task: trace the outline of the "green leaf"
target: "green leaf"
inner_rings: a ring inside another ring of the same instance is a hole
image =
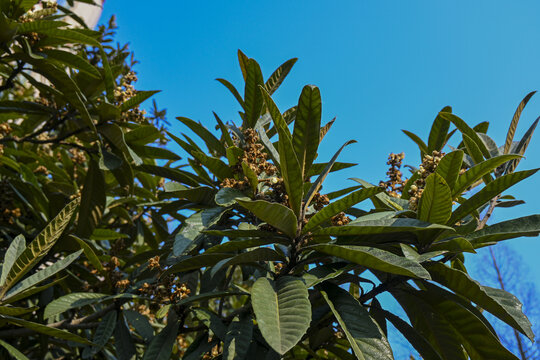
[[[373,196],[378,193],[384,191],[379,187],[374,187],[370,188],[365,188],[354,192],[338,200],[333,202],[319,211],[315,213],[315,215],[309,219],[308,223],[304,227],[302,233],[306,233],[337,214],[348,209],[358,203]]]
[[[43,317],[46,319],[62,313],[69,310],[93,304],[102,300],[108,296],[106,294],[94,293],[90,293],[73,293],[65,295],[54,300],[47,305],[44,311]]]
[[[239,204],[251,212],[260,219],[280,230],[292,239],[296,236],[297,224],[297,218],[291,209],[278,203],[271,203],[263,200],[249,201],[238,199],[237,200]]]
[[[99,71],[92,65],[86,60],[80,56],[74,54],[67,51],[58,50],[52,49],[46,49],[42,51],[48,58],[55,60],[64,64],[72,68],[77,69],[89,76],[95,79],[101,79],[101,75]]]
[[[246,162],[242,162],[242,169],[244,174],[248,180],[253,191],[255,193],[257,190],[259,182],[256,174],[253,170]]]
[[[177,117],[177,119],[187,126],[204,141],[210,152],[217,155],[226,156],[226,151],[224,146],[218,138],[217,138],[208,130],[202,125],[188,118],[182,117]]]
[[[136,311],[130,310],[124,310],[123,314],[128,322],[132,325],[136,332],[142,337],[145,342],[149,342],[154,336],[154,330],[147,318],[143,315]]]
[[[433,173],[426,178],[424,191],[422,193],[420,200],[418,212],[418,220],[440,224],[445,224],[451,216],[452,210],[452,197],[450,188],[442,177],[438,173]]]
[[[224,341],[226,336],[227,331],[227,327],[223,323],[221,319],[217,314],[210,310],[205,308],[200,308],[192,310],[198,320],[199,320],[209,329],[220,339]]]
[[[112,124],[107,124],[99,128],[99,132],[106,137],[112,146],[120,150],[125,157],[132,160],[136,165],[141,165],[143,162],[141,158],[128,146],[125,140],[123,131],[118,125]]]
[[[248,200],[249,198],[241,191],[237,189],[229,188],[222,188],[215,194],[215,202],[220,206],[228,207],[236,203],[236,199],[244,199]]]
[[[456,253],[465,252],[476,253],[472,245],[466,238],[462,237],[457,237],[445,240],[432,244],[429,249],[432,252],[444,251],[445,252],[458,252]]]
[[[473,279],[466,273],[456,269],[451,268],[441,263],[435,262],[430,262],[425,265],[433,280],[458,294],[463,296],[476,304],[476,305],[489,312],[528,337],[532,341],[534,341],[534,335],[532,331],[531,324],[522,311],[522,304],[515,296],[503,290],[483,286]]]
[[[301,339],[308,329],[311,319],[311,306],[308,296],[308,291],[301,279],[289,276],[283,276],[274,281],[263,277],[259,278],[254,284],[251,291],[251,297],[253,309],[256,317],[259,329],[267,343],[277,352],[282,355],[295,346]]]
[[[299,162],[301,169],[302,179],[307,174],[317,154],[317,150],[319,145],[322,105],[321,97],[319,89],[315,86],[307,85],[303,89],[298,102],[296,117],[292,139],[293,148]],[[280,153],[280,157],[283,158],[283,154]]]
[[[378,310],[383,312],[384,317],[388,319],[397,330],[400,331],[413,347],[417,350],[421,357],[425,360],[443,360],[441,357],[433,347],[416,329],[400,318],[390,312],[383,310]]]
[[[249,248],[267,245],[278,243],[287,245],[291,242],[284,238],[274,237],[269,238],[254,238],[243,240],[232,240],[212,247],[205,251],[206,254],[217,253],[221,253],[232,252],[240,250],[244,250]]]
[[[246,357],[251,341],[253,330],[253,321],[250,314],[245,314],[239,317],[237,315],[230,324],[227,330],[226,336],[224,341],[222,358],[225,360],[242,360]]]
[[[2,301],[3,304],[9,304],[31,296],[31,295],[39,293],[63,281],[67,277],[63,277],[50,282],[45,285],[32,287],[13,296],[9,298],[4,298]]]
[[[153,126],[149,125],[143,125],[139,126],[132,130],[124,133],[124,137],[126,142],[131,145],[145,145],[153,142],[160,138],[161,134],[158,129]]]
[[[268,79],[265,84],[265,87],[268,93],[271,95],[277,90],[284,80],[298,59],[297,58],[293,58],[288,60],[277,68]]]
[[[450,227],[438,224],[433,224],[414,219],[404,218],[395,218],[375,220],[366,220],[358,221],[360,218],[344,226],[335,226],[324,228],[314,232],[314,235],[329,235],[333,236],[348,235],[368,235],[403,232],[409,232],[417,234],[425,231],[438,230],[454,230]]]
[[[538,236],[540,233],[540,215],[532,215],[501,222],[491,225],[467,235],[467,239],[472,243],[475,248],[486,246],[499,241],[524,236]]]
[[[503,155],[494,157],[477,164],[468,170],[458,177],[454,186],[452,193],[453,198],[455,198],[463,193],[467,188],[471,186],[475,183],[486,174],[490,173],[492,171],[501,165],[511,160],[520,157],[517,155]]]
[[[220,78],[215,79],[226,87],[232,94],[236,99],[243,109],[245,110],[245,107],[244,100],[238,91],[228,80]]]
[[[62,21],[42,20],[39,19],[23,23],[20,23],[18,27],[17,26],[17,31],[19,34],[35,32],[41,32],[44,30],[56,29],[68,25],[68,23]]]
[[[522,171],[508,174],[500,177],[491,182],[478,192],[461,204],[453,213],[447,224],[454,224],[458,221],[476,210],[484,204],[515,184],[536,173],[540,169],[534,169],[532,170]]]
[[[428,148],[427,146],[420,137],[415,134],[411,132],[406,130],[402,130],[402,132],[406,134],[409,138],[415,142],[419,148],[421,153],[421,158],[423,158],[428,152]]]
[[[470,157],[471,157],[474,164],[478,164],[482,162],[483,160],[483,156],[479,148],[475,142],[469,137],[467,135],[463,134],[463,141]],[[490,174],[487,174],[483,176],[484,183],[489,184],[492,180],[492,178]]]
[[[273,249],[262,247],[246,252],[238,254],[224,264],[223,266],[228,266],[232,265],[248,263],[264,261],[286,261],[286,258]]]
[[[184,259],[175,264],[166,270],[161,276],[166,276],[170,274],[181,272],[185,272],[196,269],[200,269],[206,267],[212,266],[216,264],[220,261],[231,257],[233,254],[202,254]]]
[[[64,269],[68,266],[79,257],[83,250],[78,251],[69,255],[64,258],[41,270],[21,281],[14,286],[5,294],[5,298],[8,299],[30,288],[51,277],[57,273]]]
[[[0,279],[0,286],[2,286],[5,282],[7,275],[11,269],[16,260],[22,253],[25,249],[26,245],[25,239],[23,235],[19,235],[14,238],[5,254],[2,267],[2,271]]]
[[[523,136],[516,148],[515,152],[520,155],[524,154],[532,138],[532,136],[540,120],[540,117],[535,120],[531,126]],[[506,173],[513,172],[519,163],[522,158],[519,158],[509,163],[507,168],[505,169]]]
[[[79,336],[71,333],[67,331],[51,327],[33,322],[25,320],[4,315],[4,319],[8,321],[9,323],[29,329],[37,332],[43,334],[83,344],[92,344],[90,341]]]
[[[35,306],[27,308],[10,306],[9,305],[5,306],[0,305],[0,315],[18,316],[29,313],[33,312],[39,309],[39,307]]]
[[[278,148],[281,173],[289,199],[289,203],[295,215],[300,217],[300,210],[303,194],[303,177],[301,167],[293,147],[291,136],[286,123],[277,107],[267,92],[261,86],[260,91],[266,105],[274,122],[279,134],[279,139]]]
[[[84,252],[85,255],[89,261],[98,271],[103,272],[104,268],[101,262],[95,253],[92,247],[83,240],[73,235],[70,235],[70,238],[72,238],[76,240],[79,244]]]
[[[537,91],[533,91],[528,93],[520,103],[517,108],[514,114],[508,130],[503,152],[505,154],[509,154],[510,150],[514,137],[517,126],[522,112],[525,107],[529,101],[536,92]]]
[[[399,256],[387,251],[371,247],[361,246],[337,245],[330,244],[326,245],[316,245],[305,247],[304,250],[314,250],[329,255],[341,258],[371,269],[385,272],[400,275],[416,278],[430,279],[429,273],[418,263],[405,257]]]
[[[119,360],[131,360],[135,358],[136,354],[136,350],[134,342],[131,336],[129,328],[126,325],[124,318],[121,316],[119,316],[117,322],[114,332],[116,354]]]
[[[136,170],[162,177],[182,183],[191,186],[199,186],[200,184],[196,175],[178,169],[172,168],[168,168],[160,166],[144,164],[137,167],[136,166]]]
[[[160,90],[154,91],[141,91],[139,90],[135,95],[120,105],[120,109],[123,113],[124,112],[133,108],[137,106],[154,95],[160,92]]]
[[[202,153],[203,152],[193,151],[191,154],[203,165],[209,169],[218,179],[222,181],[226,178],[233,178],[234,176],[231,168],[221,160],[217,158],[208,156]]]
[[[190,296],[177,302],[177,306],[180,306],[188,304],[199,301],[204,301],[215,298],[219,298],[227,296],[246,296],[250,294],[242,292],[220,291],[206,293]]]
[[[259,89],[260,86],[264,86],[264,81],[262,73],[258,63],[253,59],[249,59],[247,63],[246,70],[245,88],[244,97],[245,120],[244,127],[250,128],[254,128],[260,116],[262,107],[264,102],[262,93]]]
[[[14,359],[19,360],[29,360],[24,354],[11,345],[7,343],[2,340],[0,340],[0,346],[4,347],[7,351]]]
[[[432,125],[429,135],[427,149],[427,153],[431,154],[434,150],[441,151],[445,144],[450,124],[449,122],[440,117],[439,113],[436,117]],[[443,112],[451,113],[453,109],[449,106],[446,106],[440,111]]]
[[[392,360],[394,359],[390,345],[378,326],[370,316],[367,310],[350,294],[345,290],[340,288],[336,285],[329,283],[324,283],[319,289],[344,332],[352,348],[353,352],[359,360]]]
[[[167,325],[155,336],[149,345],[143,356],[143,360],[168,360],[171,355],[173,346],[177,336],[179,325],[178,321],[171,321],[170,317]]]
[[[70,221],[73,214],[79,203],[79,199],[75,199],[65,207],[59,213],[38,235],[25,249],[15,262],[8,273],[3,287],[0,293],[0,297],[3,297],[8,290],[43,258],[56,242]]]
[[[443,178],[448,186],[453,189],[458,178],[462,165],[463,157],[464,153],[460,150],[455,150],[445,155],[440,161],[436,168],[435,172]]]
[[[27,101],[22,101],[4,100],[0,102],[0,113],[12,113],[35,114],[40,114],[47,115],[51,113],[52,109],[45,106],[41,104],[36,103]]]
[[[94,335],[93,340],[94,345],[91,347],[85,348],[82,354],[83,359],[87,359],[92,357],[102,350],[112,336],[116,325],[117,315],[116,311],[111,311],[104,316],[97,327]]]
[[[481,140],[476,131],[468,126],[465,121],[464,121],[455,115],[447,112],[440,112],[439,116],[444,119],[452,122],[459,130],[462,134],[468,136],[474,143],[479,149],[483,156],[488,160],[491,156],[483,141]]]
[[[83,186],[76,233],[82,237],[88,238],[99,224],[105,210],[106,200],[106,195],[105,191],[106,187],[105,178],[103,173],[99,166],[95,161],[91,161],[84,182],[84,186]]]

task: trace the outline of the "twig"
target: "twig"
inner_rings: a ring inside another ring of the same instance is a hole
[[[0,92],[2,92],[5,90],[12,88],[14,85],[14,80],[19,73],[23,70],[25,63],[21,61],[17,61],[17,66],[6,80],[4,84],[5,85],[0,86]]]

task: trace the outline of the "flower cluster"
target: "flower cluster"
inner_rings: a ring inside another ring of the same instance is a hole
[[[115,100],[118,104],[122,104],[137,94],[137,92],[134,87],[133,83],[138,80],[135,72],[131,71],[122,77],[122,80],[119,86],[118,85],[114,91]],[[145,110],[141,110],[139,106],[135,107],[122,113],[122,120],[127,122],[142,123],[146,121],[145,116],[146,112]]]
[[[441,159],[445,153],[434,150],[430,156],[426,154],[423,158],[422,164],[419,167],[418,173],[419,175],[418,179],[411,185],[408,192],[410,196],[409,201],[409,208],[412,210],[416,210],[424,188],[426,179],[430,174],[434,173]]]
[[[403,152],[399,154],[390,153],[387,163],[390,167],[386,174],[387,174],[389,180],[380,182],[379,185],[382,188],[391,196],[396,197],[401,197],[402,190],[406,181],[402,179],[402,172],[400,171],[405,154]]]

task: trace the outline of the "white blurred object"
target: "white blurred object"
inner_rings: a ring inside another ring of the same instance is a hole
[[[79,16],[87,25],[91,29],[95,28],[101,16],[103,5],[106,0],[94,0],[97,5],[93,5],[79,2],[75,2],[74,5],[69,7],[69,9]],[[71,18],[67,21],[71,24],[75,26],[79,24]]]

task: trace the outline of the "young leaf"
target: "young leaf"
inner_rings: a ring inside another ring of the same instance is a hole
[[[251,299],[254,312],[257,320],[258,326],[264,338],[273,349],[280,354],[283,355],[298,343],[304,335],[308,328],[311,320],[311,306],[308,296],[308,290],[301,279],[289,276],[283,276],[274,281],[264,277],[260,277],[254,284],[251,291]]]
[[[509,154],[510,150],[514,137],[517,126],[522,112],[525,107],[529,101],[536,92],[537,91],[533,91],[528,93],[520,103],[517,108],[514,114],[508,130],[506,139],[503,152],[505,154]]]
[[[60,212],[40,233],[26,248],[17,259],[6,276],[5,282],[0,294],[2,298],[9,289],[43,258],[56,242],[69,223],[73,214],[79,203],[79,199],[77,198],[63,208]]]
[[[306,247],[305,250],[314,250],[329,255],[338,257],[368,268],[389,273],[416,278],[421,278],[430,279],[429,273],[419,264],[405,257],[399,256],[387,251],[370,247],[360,246],[352,246],[327,244],[329,245],[317,245]]]
[[[245,359],[251,342],[253,330],[253,321],[250,314],[245,314],[241,316],[236,316],[228,327],[225,339],[224,338],[223,354],[222,358],[225,360],[240,360]]]
[[[346,291],[331,283],[324,283],[319,289],[344,332],[358,360],[392,360],[394,359],[390,345],[378,326],[370,316],[366,309],[351,295]]]
[[[239,204],[251,212],[260,219],[266,222],[276,228],[282,231],[291,238],[295,238],[297,227],[297,218],[291,209],[278,203],[271,203],[263,200],[251,201],[237,199]]]
[[[277,90],[284,80],[298,59],[297,58],[293,58],[288,60],[277,68],[268,79],[265,84],[265,87],[268,93],[271,95]]]
[[[450,188],[442,177],[438,173],[433,173],[426,178],[424,191],[422,193],[420,200],[418,212],[418,220],[440,224],[445,224],[451,216],[452,210],[452,197]]]
[[[319,143],[322,108],[320,92],[318,88],[311,85],[306,85],[303,89],[299,99],[292,139],[292,143],[294,151],[298,159],[301,169],[302,179],[307,174],[316,156]],[[280,154],[281,158],[284,155]]]
[[[254,128],[261,114],[261,110],[263,105],[263,97],[259,87],[264,85],[264,81],[262,73],[258,63],[253,59],[249,59],[247,63],[246,72],[244,101],[245,107],[245,122],[244,127],[249,128]]]

